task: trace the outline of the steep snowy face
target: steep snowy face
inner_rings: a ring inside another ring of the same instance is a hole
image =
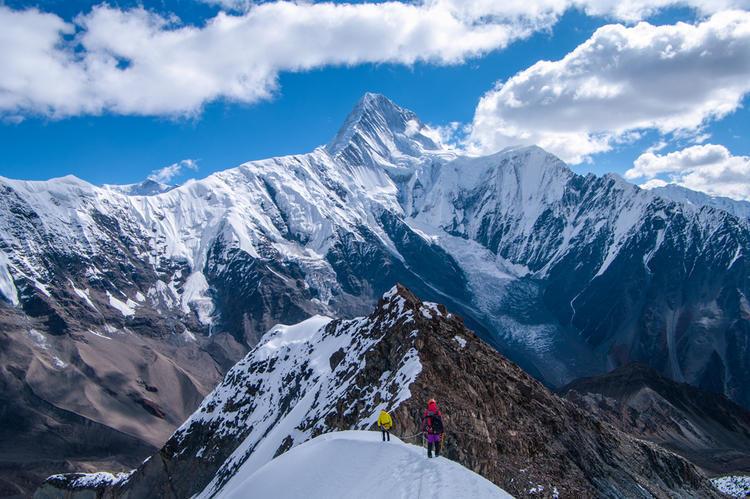
[[[483,158],[457,158],[412,181],[405,205],[407,223],[446,249],[466,274],[473,306],[483,314],[482,322],[490,332],[491,341],[540,378],[555,384],[633,361],[646,362],[673,378],[725,393],[744,404],[749,403],[744,366],[750,352],[739,330],[747,328],[744,306],[749,289],[747,280],[750,231],[747,221],[709,204],[675,202],[630,184],[613,174],[602,177],[574,175],[562,162],[537,147],[508,149]]]
[[[438,228],[451,235],[476,241],[497,255],[498,260],[519,266],[519,274],[534,273],[536,277],[542,277],[577,244],[590,244],[602,238],[605,252],[599,271],[603,271],[627,238],[638,229],[641,218],[654,197],[615,176],[597,177],[576,175],[558,158],[535,146],[506,149],[494,155],[477,158],[459,158],[442,166],[424,194],[413,201],[410,215],[417,224]]]
[[[382,95],[367,92],[354,108],[335,137],[325,148],[329,154],[356,172],[358,168],[376,166],[381,168],[397,179],[411,176],[417,168],[438,161],[453,158],[455,154],[441,144],[439,134],[422,123],[414,113],[398,106]]]

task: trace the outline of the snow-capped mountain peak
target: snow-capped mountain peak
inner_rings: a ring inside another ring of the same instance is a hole
[[[385,167],[392,175],[401,176],[411,174],[415,166],[424,162],[426,157],[434,155],[452,157],[450,150],[442,145],[438,133],[420,121],[416,114],[409,110],[402,108],[383,95],[371,93],[366,93],[349,114],[336,136],[325,148],[328,153],[352,165],[367,166],[375,165]]]
[[[136,196],[152,196],[167,192],[177,187],[178,186],[161,183],[149,178],[140,182],[129,184],[115,185],[117,184],[105,184],[102,187],[108,190],[127,195]]]

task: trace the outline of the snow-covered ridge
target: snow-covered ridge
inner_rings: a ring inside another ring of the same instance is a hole
[[[274,459],[254,472],[242,465],[217,498],[236,499],[245,498],[250,490],[257,497],[326,499],[337,497],[356,497],[361,499],[392,498],[411,498],[454,499],[458,497],[511,499],[511,496],[486,479],[454,462],[442,457],[426,461],[423,448],[403,442],[393,435],[387,443],[381,442],[379,432],[344,431],[323,434]]]
[[[718,196],[712,196],[702,192],[694,191],[684,187],[674,184],[668,184],[664,186],[652,188],[650,191],[657,195],[685,205],[698,207],[707,206],[722,210],[744,219],[750,219],[750,202]]]
[[[345,321],[316,316],[293,326],[278,326],[269,331],[246,357],[230,370],[223,381],[204,401],[194,415],[175,432],[172,440],[177,448],[207,427],[212,435],[199,449],[194,449],[197,457],[215,455],[212,447],[228,439],[242,442],[222,464],[214,478],[199,497],[213,497],[240,468],[246,473],[254,472],[278,454],[279,449],[293,447],[328,429],[330,417],[344,418],[356,407],[361,415],[364,403],[369,417],[353,422],[353,428],[366,429],[374,423],[381,409],[392,410],[410,397],[409,387],[422,369],[415,347],[407,343],[400,347],[403,353],[398,364],[392,371],[384,372],[376,386],[360,388],[356,381],[366,367],[366,353],[373,351],[392,326],[414,322],[414,311],[404,307],[404,298],[398,295],[395,287],[383,297],[384,303],[380,313]],[[416,329],[408,341],[416,341]]]
[[[446,425],[444,455],[480,473],[494,483],[521,496],[534,495],[576,497],[663,497],[671,491],[682,497],[716,497],[706,479],[676,455],[622,434],[560,399],[467,330],[462,320],[440,305],[422,301],[401,285],[386,292],[371,315],[348,321],[317,316],[297,325],[273,327],[247,357],[228,373],[220,386],[206,398],[203,405],[152,458],[143,463],[127,480],[101,491],[119,496],[233,497],[251,492],[260,496],[297,497],[379,496],[505,497],[502,492],[442,458],[428,459],[424,451],[402,443],[414,441],[421,428],[421,415],[428,398],[439,399]],[[395,435],[390,443],[378,442],[379,434],[360,431],[372,428],[380,408],[392,413]],[[65,480],[47,485],[45,491],[68,490]],[[359,430],[354,433],[335,433],[343,430]]]

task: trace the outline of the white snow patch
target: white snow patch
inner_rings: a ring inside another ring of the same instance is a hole
[[[321,435],[289,451],[256,470],[242,466],[217,497],[228,499],[246,498],[251,490],[254,497],[325,499],[337,497],[354,497],[361,499],[423,497],[451,499],[461,497],[511,499],[510,495],[483,477],[444,457],[427,460],[423,448],[402,442],[393,435],[388,443],[381,442],[379,433],[364,431],[343,431]]]
[[[467,340],[464,338],[460,336],[456,335],[457,336],[454,336],[453,340],[457,342],[461,348],[465,348],[467,343]]]
[[[725,476],[711,479],[713,486],[723,493],[731,497],[746,497],[750,492],[750,476]]]
[[[96,336],[106,339],[111,339],[111,338],[103,334],[90,329],[88,329],[88,332]]]
[[[395,296],[398,292],[398,288],[395,284],[392,288],[383,294],[382,298],[384,301],[388,301]]]
[[[186,329],[181,335],[183,341],[188,342],[196,342],[197,340],[195,335],[190,331]]]
[[[51,298],[51,294],[45,285],[40,282],[34,279],[34,283],[35,287],[48,297]]]
[[[27,334],[36,346],[44,350],[48,349],[49,345],[46,338],[43,334],[38,331],[34,329],[27,330]]]
[[[274,350],[293,345],[306,342],[312,338],[322,328],[333,319],[318,314],[299,323],[292,325],[276,325],[267,333],[262,338],[258,350],[266,356],[270,356]]]
[[[76,287],[72,280],[69,280],[71,286],[76,294],[90,307],[95,310],[97,310],[90,298],[90,290],[87,288],[82,290]]]
[[[121,312],[122,315],[127,317],[132,316],[136,313],[134,309],[138,304],[129,299],[125,302],[122,301],[116,298],[107,290],[107,295],[109,299],[109,305]]]
[[[199,320],[202,324],[207,325],[213,324],[211,316],[214,310],[214,305],[212,300],[207,294],[209,286],[203,272],[193,272],[187,279],[184,285],[181,302],[181,308],[184,313],[189,313],[191,304],[195,309]]]
[[[135,470],[124,473],[116,473],[102,472],[81,474],[67,483],[73,488],[93,488],[107,486],[114,486],[124,483],[133,474]],[[47,479],[50,480],[58,479],[65,480],[67,475],[53,475]]]
[[[0,295],[10,302],[13,306],[17,306],[19,303],[17,290],[9,268],[9,262],[6,255],[0,251]]]
[[[63,369],[69,365],[57,356],[53,356],[52,359],[53,365],[58,369]]]

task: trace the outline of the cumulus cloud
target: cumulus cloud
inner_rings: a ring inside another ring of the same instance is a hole
[[[429,4],[439,6],[464,19],[501,18],[512,16],[537,18],[547,16],[557,16],[572,8],[577,8],[591,16],[609,17],[624,21],[639,21],[669,7],[683,7],[693,9],[700,14],[708,15],[727,10],[750,8],[750,1],[746,0],[502,0],[430,0]]]
[[[186,169],[195,171],[198,167],[197,162],[192,159],[185,159],[178,162],[153,171],[151,173],[147,178],[156,182],[167,184],[174,178],[183,173]]]
[[[669,5],[685,5],[705,14],[720,8],[748,5],[750,0],[568,0],[429,0],[342,4],[280,1],[206,0],[234,13],[221,12],[199,25],[186,24],[170,15],[138,8],[123,10],[103,3],[68,23],[57,16],[34,9],[15,10],[0,4],[0,95],[0,115],[5,117],[35,114],[56,117],[107,112],[144,115],[182,115],[198,113],[206,103],[220,99],[247,104],[271,97],[277,90],[277,74],[286,71],[303,71],[324,66],[369,63],[413,64],[418,61],[440,64],[454,64],[505,46],[540,29],[549,28],[566,9],[579,8],[589,13],[633,20]],[[593,78],[582,91],[596,96],[619,88],[599,87]],[[608,137],[601,137],[598,147],[592,138],[593,149],[606,147]]]
[[[693,146],[663,155],[652,152],[645,152],[636,159],[632,168],[626,171],[625,176],[629,180],[648,179],[641,187],[646,188],[660,187],[672,183],[713,195],[725,196],[736,199],[750,200],[750,156],[734,156],[725,146],[713,144]],[[662,180],[659,176],[667,177],[668,181]]]
[[[256,2],[252,0],[199,0],[200,2],[205,4],[217,6],[226,11],[233,12],[245,12],[251,8]]]
[[[536,143],[574,164],[584,161],[593,154],[610,150],[616,143],[632,141],[642,130],[654,129],[663,134],[697,135],[708,121],[721,118],[739,107],[743,97],[750,89],[750,11],[728,11],[718,13],[695,25],[680,23],[673,25],[656,26],[643,22],[631,27],[615,24],[601,27],[585,42],[558,61],[540,61],[498,85],[481,99],[475,113],[470,141],[474,149],[485,152],[520,143]]]
[[[0,113],[35,113],[60,117],[76,114],[93,114],[107,111],[122,114],[165,115],[197,113],[206,102],[218,99],[248,103],[272,97],[280,71],[302,71],[328,65],[353,65],[367,62],[412,64],[419,61],[450,65],[500,47],[531,32],[537,25],[508,22],[474,23],[459,19],[442,7],[395,2],[354,4],[272,2],[254,5],[241,16],[220,12],[201,26],[181,24],[177,19],[140,8],[123,10],[103,4],[76,18],[74,25],[36,10],[15,11],[0,5],[0,46],[14,48],[0,51]]]

